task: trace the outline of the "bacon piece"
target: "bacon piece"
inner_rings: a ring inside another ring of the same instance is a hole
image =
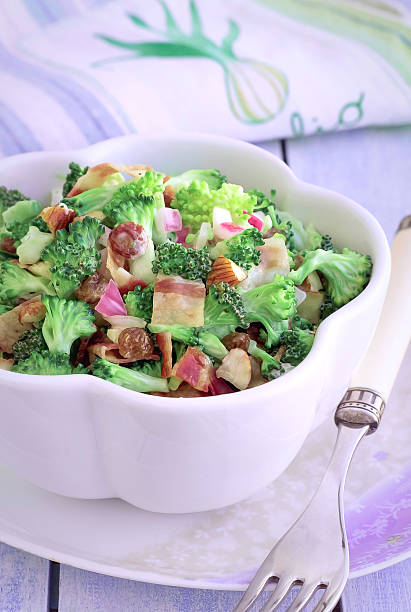
[[[113,280],[110,280],[103,294],[95,308],[96,311],[101,313],[104,316],[123,315],[127,315],[127,311],[124,303],[120,293],[116,285]]]
[[[42,210],[39,216],[45,221],[51,233],[55,236],[58,230],[66,228],[73,220],[75,216],[75,211],[71,209],[64,205],[56,205],[58,206],[47,207]]]
[[[33,327],[32,323],[25,322],[25,323],[19,321],[19,315],[24,303],[0,315],[0,352],[12,353],[13,345],[23,333]]]
[[[88,337],[81,337],[80,343],[74,363],[75,367],[80,363],[86,366],[88,366],[90,362],[89,360],[88,347],[89,346],[100,344],[109,344],[109,340],[105,333],[101,329],[97,329],[95,333]]]
[[[41,300],[40,296],[37,296],[34,298],[26,301],[21,304],[21,308],[18,315],[18,319],[21,324],[38,322],[44,318],[46,313],[46,309]]]
[[[95,344],[87,346],[87,350],[89,355],[90,363],[92,363],[97,356],[101,357],[101,358],[116,364],[130,363],[136,360],[122,357],[119,351],[119,345],[116,343],[106,343]]]
[[[182,382],[177,390],[173,390],[166,393],[160,392],[153,392],[149,394],[152,395],[163,397],[185,398],[189,398],[206,397],[210,395],[210,393],[203,392],[196,389],[191,386],[186,382]]]
[[[184,325],[193,327],[202,326],[204,323],[204,313],[205,285],[200,281],[191,281],[178,276],[167,276],[163,274],[158,274],[154,289],[153,308],[152,323],[169,325],[174,324]]]
[[[73,197],[87,190],[101,186],[110,175],[117,172],[124,173],[137,178],[143,176],[146,171],[151,170],[151,167],[140,164],[133,165],[121,164],[115,164],[107,162],[103,162],[88,169],[86,173],[80,177],[67,195],[68,198]]]
[[[223,394],[234,393],[235,391],[223,379],[216,376],[216,372],[215,368],[211,368],[210,379],[209,392],[213,395],[219,395]]]
[[[135,224],[134,222],[126,222],[120,224],[110,232],[109,239],[109,243],[112,251],[127,259],[144,255],[148,247],[148,237],[143,226]]]
[[[110,273],[121,294],[127,293],[139,285],[144,288],[148,285],[143,281],[138,279],[127,271],[124,267],[126,259],[120,255],[116,253],[108,246],[107,251],[107,259],[106,266]]]
[[[158,346],[163,356],[163,361],[161,369],[161,376],[165,378],[170,378],[172,371],[172,343],[171,332],[162,332],[157,334],[156,333],[156,338]]]
[[[11,254],[15,254],[16,253],[16,249],[14,245],[14,239],[10,236],[3,236],[0,242],[0,250],[2,250],[6,252]]]
[[[173,293],[177,293],[180,295],[188,296],[198,298],[205,298],[205,289],[203,283],[195,281],[189,281],[180,277],[175,277],[169,276],[164,279],[157,280],[155,286],[156,290],[166,294]]]
[[[207,393],[210,383],[211,372],[213,368],[210,359],[201,350],[196,347],[188,347],[185,354],[183,356],[174,366],[172,370],[172,375],[176,376],[186,382],[194,388]]]

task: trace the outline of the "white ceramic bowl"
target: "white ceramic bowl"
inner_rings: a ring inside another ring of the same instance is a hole
[[[311,429],[326,417],[330,418],[371,338],[380,313],[390,272],[390,253],[384,233],[372,215],[352,201],[338,194],[301,182],[282,161],[258,147],[231,139],[207,135],[183,133],[149,138],[130,136],[109,140],[78,151],[28,153],[0,161],[0,184],[19,189],[31,197],[44,199],[58,173],[64,173],[69,161],[92,165],[105,160],[126,163],[143,162],[169,174],[197,167],[218,167],[232,182],[266,191],[276,188],[278,204],[306,222],[312,221],[322,233],[330,233],[338,246],[347,246],[372,255],[374,266],[370,283],[362,294],[321,324],[313,349],[301,365],[279,379],[254,389],[227,395],[184,400],[139,394],[91,376],[34,376],[0,371],[1,392],[0,409],[0,457],[36,485],[67,496],[82,498],[118,497],[147,510],[176,513],[202,511],[225,506],[246,498],[278,477],[294,458]]]

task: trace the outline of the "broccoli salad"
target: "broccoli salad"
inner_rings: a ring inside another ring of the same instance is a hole
[[[231,183],[217,169],[189,170],[177,176],[167,176],[144,165],[102,163],[89,168],[72,162],[66,175],[52,192],[50,206],[6,187],[0,187],[0,368],[20,373],[42,375],[77,374],[96,376],[135,391],[173,397],[197,397],[223,394],[251,388],[275,379],[301,363],[312,347],[318,327],[325,318],[357,296],[367,284],[373,267],[370,257],[347,248],[338,249],[329,235],[321,235],[311,223],[307,225],[276,206],[274,189],[269,195]]]

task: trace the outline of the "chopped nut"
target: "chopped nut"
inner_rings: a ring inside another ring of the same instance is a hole
[[[207,277],[207,290],[210,285],[222,282],[228,283],[230,287],[238,284],[247,278],[247,272],[232,261],[221,254],[214,262],[211,270]]]
[[[239,348],[235,348],[230,350],[228,354],[224,357],[221,365],[216,372],[217,377],[225,379],[239,389],[243,390],[247,388],[251,379],[251,363],[248,354],[243,350]]]
[[[103,211],[99,210],[95,211],[92,211],[83,215],[78,216],[74,217],[73,222],[79,221],[84,219],[86,217],[90,217],[95,218],[101,221],[105,218]]]
[[[164,190],[163,194],[165,205],[166,207],[170,207],[172,201],[176,199],[176,196],[173,188],[171,185],[167,185]]]
[[[46,313],[46,309],[41,301],[40,296],[32,299],[28,300],[21,304],[21,308],[18,314],[18,319],[21,324],[38,322],[44,318]]]
[[[4,370],[11,371],[14,361],[15,360],[11,359],[0,358],[0,370]]]

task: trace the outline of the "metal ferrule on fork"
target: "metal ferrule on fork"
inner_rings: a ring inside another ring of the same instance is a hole
[[[369,429],[368,433],[373,433],[379,426],[385,407],[385,402],[381,395],[374,390],[360,387],[354,387],[347,390],[337,408],[335,414],[335,421],[337,425],[342,424],[349,427],[354,428],[364,427],[365,425],[369,425]]]

